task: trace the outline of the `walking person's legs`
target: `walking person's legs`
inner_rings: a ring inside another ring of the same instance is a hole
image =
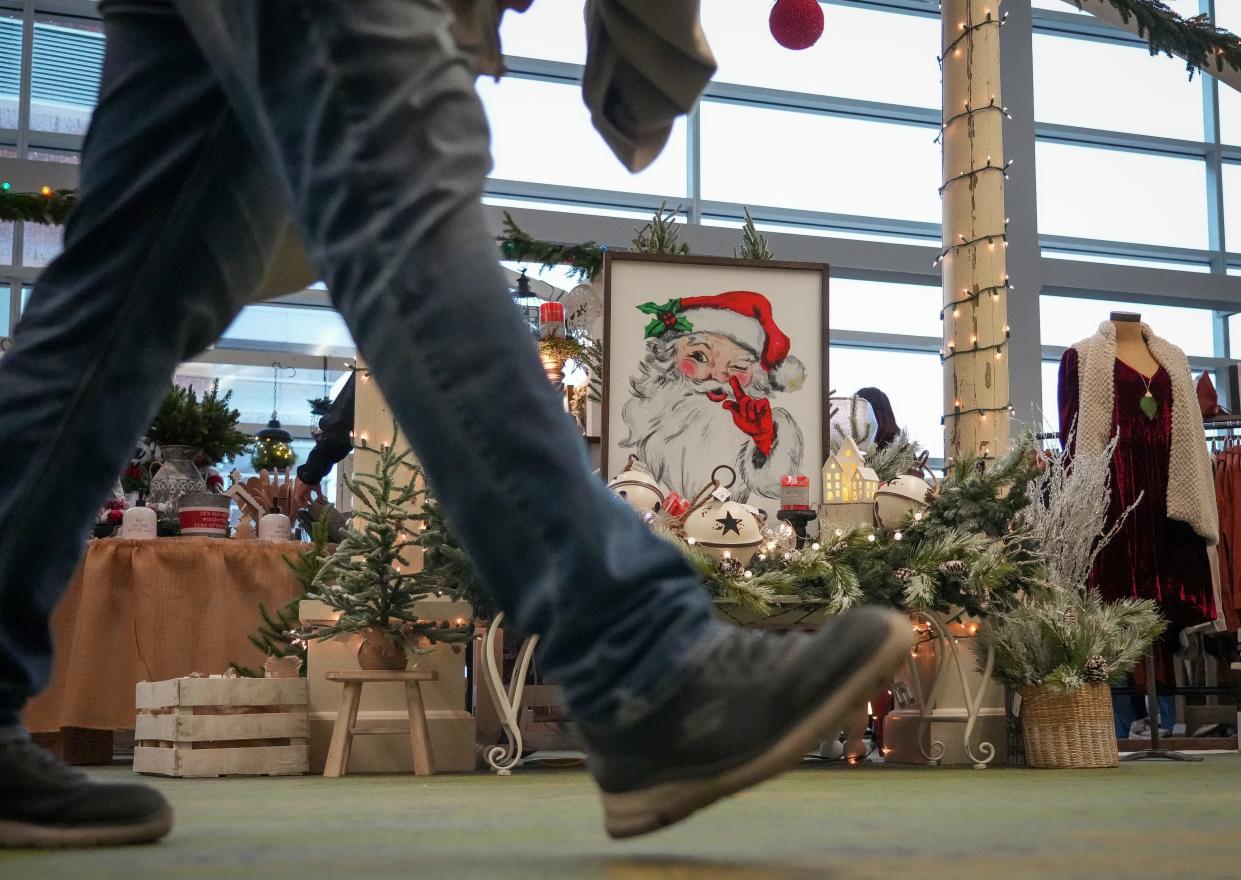
[[[103,3],[107,46],[99,100],[83,153],[79,202],[66,228],[65,251],[42,273],[14,336],[14,349],[0,361],[0,607],[0,845],[67,845],[154,839],[171,827],[171,811],[160,795],[142,786],[96,785],[31,744],[18,723],[24,701],[46,686],[52,661],[48,620],[82,552],[90,522],[165,393],[176,365],[214,342],[259,283],[284,215],[280,193],[258,163],[193,42],[168,3],[132,2]]]
[[[451,525],[501,605],[521,629],[543,634],[545,666],[562,687],[592,746],[592,769],[608,795],[609,830],[620,835],[650,830],[777,771],[801,755],[854,702],[863,701],[898,661],[910,636],[907,624],[879,612],[856,615],[811,639],[758,637],[713,623],[705,593],[681,555],[649,530],[591,474],[584,446],[539,367],[533,344],[507,295],[479,201],[489,161],[486,123],[465,62],[453,48],[443,0],[176,1],[243,120],[282,179],[309,251],[412,445]]]

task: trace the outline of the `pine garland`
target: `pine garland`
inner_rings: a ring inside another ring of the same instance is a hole
[[[1106,0],[1119,14],[1127,25],[1131,19],[1136,21],[1139,35],[1148,42],[1151,55],[1163,54],[1180,57],[1184,60],[1191,80],[1197,70],[1210,71],[1212,67],[1222,72],[1226,65],[1235,71],[1241,71],[1241,38],[1226,30],[1215,27],[1205,13],[1184,19],[1159,0]],[[1084,9],[1082,0],[1072,0],[1079,9]]]
[[[538,262],[546,269],[566,265],[570,266],[570,275],[584,282],[590,282],[602,271],[604,248],[594,241],[573,245],[564,245],[544,241],[534,238],[519,227],[510,213],[506,211],[503,232],[497,239],[505,259],[516,262]]]
[[[0,221],[11,222],[30,222],[48,225],[63,225],[77,201],[77,194],[75,190],[52,190],[46,194],[40,193],[15,193],[7,191],[0,191]]]

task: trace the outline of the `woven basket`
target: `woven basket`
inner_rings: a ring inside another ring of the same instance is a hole
[[[1118,767],[1118,748],[1115,732],[1110,689],[1104,682],[1086,685],[1069,694],[1055,692],[1045,687],[1021,688],[1022,702],[1020,712],[1027,762],[1030,767],[1059,769]]]

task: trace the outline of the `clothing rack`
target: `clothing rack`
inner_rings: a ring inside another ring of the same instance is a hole
[[[1201,757],[1188,755],[1184,753],[1161,748],[1159,725],[1159,711],[1158,691],[1155,679],[1154,653],[1150,651],[1146,656],[1148,711],[1151,729],[1151,748],[1125,756],[1124,760],[1136,760],[1158,758],[1185,761],[1201,761]],[[1232,431],[1241,428],[1241,416],[1204,418],[1204,432],[1209,436],[1215,431]],[[1184,687],[1172,686],[1170,695],[1201,694],[1223,695],[1233,693],[1231,689],[1219,687]],[[1123,692],[1131,689],[1116,689]]]

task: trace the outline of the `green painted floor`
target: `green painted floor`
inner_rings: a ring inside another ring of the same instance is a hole
[[[0,852],[0,879],[125,880],[253,877],[262,880],[393,877],[506,880],[585,878],[608,880],[831,880],[835,878],[1004,878],[1241,878],[1241,755],[1211,755],[1201,764],[1137,763],[1106,771],[1060,771],[808,766],[715,807],[672,829],[622,845],[603,836],[595,790],[583,771],[525,771],[506,779],[484,776],[353,776],[334,781],[315,777],[281,779],[155,780],[177,808],[177,828],[157,846],[57,852]],[[94,770],[99,778],[131,779],[128,768]]]

